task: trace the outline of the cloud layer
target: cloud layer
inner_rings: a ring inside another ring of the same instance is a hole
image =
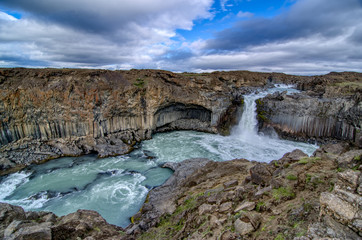
[[[191,58],[192,66],[200,70],[210,70],[217,69],[221,70],[240,69],[245,69],[257,71],[275,71],[299,74],[307,74],[326,73],[330,71],[362,71],[362,1],[358,0],[332,1],[322,0],[299,0],[289,10],[272,18],[253,18],[237,22],[230,28],[218,32],[213,39],[205,40],[202,49],[205,54]]]
[[[177,29],[191,30],[199,18],[210,24],[216,24],[213,20],[218,11],[212,8],[214,2],[210,0],[171,0],[167,1],[157,0],[107,0],[55,0],[51,1],[37,0],[1,0],[0,9],[22,12],[22,19],[17,19],[0,10],[0,67],[14,66],[37,67],[82,67],[105,68],[159,68],[177,71],[202,71],[243,69],[255,71],[274,71],[298,74],[315,74],[333,71],[362,71],[362,0],[297,0],[292,6],[273,17],[261,17],[248,10],[240,9],[236,12],[234,25],[215,33],[212,39],[199,39],[192,42],[177,35]],[[218,0],[217,4],[222,12],[230,1]]]
[[[162,54],[173,42],[169,39],[174,36],[176,29],[192,29],[194,19],[201,18],[206,18],[210,16],[209,9],[212,2],[208,0],[195,1],[191,0],[176,0],[168,1],[156,0],[152,1],[144,0],[126,0],[122,1],[112,0],[107,1],[99,0],[57,0],[51,1],[35,0],[30,2],[26,0],[3,0],[1,4],[9,8],[24,12],[23,18],[17,21],[9,20],[10,16],[6,16],[4,12],[0,18],[0,59],[5,60],[18,56],[24,60],[28,59],[29,65],[32,65],[32,60],[46,64],[58,66],[80,66],[99,67],[110,65],[138,66],[152,61],[152,57]],[[22,64],[24,61],[15,61],[8,64]]]

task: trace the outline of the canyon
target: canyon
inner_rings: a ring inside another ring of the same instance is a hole
[[[59,69],[0,69],[0,122],[0,175],[18,170],[32,163],[38,163],[63,156],[77,156],[90,153],[96,153],[101,157],[123,154],[131,151],[134,143],[150,138],[153,133],[172,130],[194,130],[215,133],[228,134],[232,125],[236,123],[237,109],[242,107],[242,94],[252,89],[274,83],[296,84],[297,88],[310,93],[296,99],[279,96],[269,96],[258,105],[261,127],[266,129],[271,125],[280,133],[294,137],[298,136],[305,140],[312,139],[346,140],[361,146],[361,81],[362,77],[360,73],[332,73],[322,76],[294,76],[278,73],[256,73],[244,71],[226,72],[214,72],[209,74],[179,73],[156,70],[138,70],[122,71]]]
[[[352,240],[361,233],[360,218],[359,202],[361,181],[360,164],[362,142],[361,125],[362,105],[361,101],[362,85],[362,74],[349,72],[335,73],[319,76],[296,76],[279,73],[256,73],[245,71],[202,73],[175,73],[158,70],[141,70],[119,71],[67,69],[0,69],[0,174],[5,175],[19,170],[34,163],[41,163],[55,158],[95,153],[100,157],[114,156],[130,152],[137,142],[151,138],[154,133],[177,130],[193,130],[228,135],[240,116],[240,110],[244,106],[243,94],[280,83],[295,85],[302,93],[295,95],[280,93],[271,94],[256,101],[259,126],[259,131],[266,133],[276,131],[282,138],[326,144],[324,148],[317,150],[311,158],[300,153],[291,152],[275,162],[259,164],[242,159],[218,163],[203,159],[186,161],[180,164],[165,165],[176,172],[164,185],[151,191],[142,209],[132,219],[132,224],[125,230],[107,224],[93,212],[79,212],[59,218],[48,213],[26,213],[12,205],[2,205],[1,210],[8,222],[2,226],[2,233],[13,237],[21,231],[39,229],[37,224],[24,224],[35,219],[42,226],[47,238],[62,239],[58,232],[65,231],[67,238],[111,239],[154,239],[184,238],[195,239],[236,239],[247,236],[258,239],[267,239],[268,235],[261,230],[267,224],[274,225],[289,218],[295,218],[295,224],[302,221],[299,233],[303,230],[304,235],[324,237],[328,233],[320,233],[326,223],[331,229],[336,226]],[[290,226],[282,229],[271,228],[273,238],[280,234],[292,239],[298,232]],[[272,194],[280,189],[287,191],[293,184],[295,191],[277,199]],[[303,208],[301,213],[290,214],[295,208],[287,209],[288,201]],[[344,216],[340,209],[346,207],[351,209],[350,215]],[[19,224],[10,231],[9,227],[15,220]],[[285,208],[287,215],[276,210],[281,207]],[[197,217],[197,212],[208,217],[204,219]],[[329,237],[341,237],[338,231]],[[346,183],[350,190],[343,193]],[[318,215],[323,216],[317,225]],[[329,189],[332,184],[340,187]],[[99,219],[95,224],[91,218]],[[243,208],[236,204],[249,206]],[[180,222],[183,217],[187,221]],[[15,212],[16,217],[9,213]]]

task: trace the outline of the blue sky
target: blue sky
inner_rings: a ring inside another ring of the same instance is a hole
[[[306,75],[327,73],[331,71],[362,71],[362,0],[198,0],[73,0],[0,0],[0,67],[56,67],[122,69],[141,68],[163,69],[179,72],[189,71],[196,72],[207,72],[219,70],[243,70],[286,73]]]

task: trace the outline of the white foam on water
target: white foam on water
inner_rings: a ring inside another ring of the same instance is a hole
[[[18,173],[14,173],[9,175],[0,182],[1,186],[0,191],[0,201],[6,201],[5,198],[11,195],[18,186],[29,181],[29,177],[31,174],[32,173],[19,172]]]
[[[22,185],[28,182],[29,182],[29,176],[32,174],[29,172],[17,172],[19,173],[14,173],[9,175],[1,181],[0,196],[0,202],[3,202],[15,205],[19,205],[21,206],[26,210],[32,209],[35,208],[41,208],[48,200],[45,194],[41,194],[37,199],[31,198],[30,196],[25,198],[13,199],[11,197],[14,193],[17,188]]]

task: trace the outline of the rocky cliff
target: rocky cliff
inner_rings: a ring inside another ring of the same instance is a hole
[[[346,141],[351,142],[362,148],[362,136],[361,132],[362,124],[362,79],[361,74],[354,73],[348,74],[344,73],[331,73],[325,78],[321,77],[317,77],[300,82],[297,82],[298,88],[304,91],[302,94],[294,95],[288,95],[285,93],[277,93],[266,97],[257,101],[258,115],[261,129],[266,129],[272,126],[281,136],[302,140],[316,140],[319,142],[324,142],[334,140]]]
[[[211,132],[217,132],[221,117],[232,104],[236,90],[243,86],[263,86],[267,81],[269,74],[262,74],[245,72],[202,74],[177,74],[165,71],[149,70],[116,71],[98,70],[47,69],[1,69],[0,74],[0,142],[1,146],[0,155],[0,167],[2,171],[61,156],[77,155],[95,152],[101,157],[126,153],[131,150],[132,144],[143,139],[149,139],[154,132],[182,129],[188,129]]]
[[[204,131],[214,133],[229,134],[230,125],[234,125],[242,104],[242,94],[254,87],[263,87],[273,83],[287,83],[296,84],[301,89],[309,92],[312,97],[307,101],[311,109],[307,119],[303,112],[305,107],[298,98],[295,105],[290,101],[268,100],[262,110],[268,114],[269,124],[276,128],[305,134],[305,138],[312,137],[318,132],[320,138],[328,137],[358,141],[360,127],[360,109],[361,73],[335,73],[315,77],[294,76],[278,73],[256,73],[244,71],[226,72],[217,72],[205,74],[183,73],[178,74],[159,70],[141,70],[119,71],[68,69],[0,69],[0,173],[4,174],[33,163],[37,163],[62,156],[73,156],[95,152],[101,157],[127,153],[132,150],[132,145],[141,140],[150,138],[152,133],[179,129]],[[336,101],[332,99],[328,105],[323,98],[335,95],[345,97],[345,89],[348,89],[347,99]],[[332,110],[321,115],[321,109],[327,109],[330,105]],[[339,101],[338,108],[334,107],[334,103]],[[321,95],[323,100],[317,100]],[[308,135],[303,129],[308,129]]]

